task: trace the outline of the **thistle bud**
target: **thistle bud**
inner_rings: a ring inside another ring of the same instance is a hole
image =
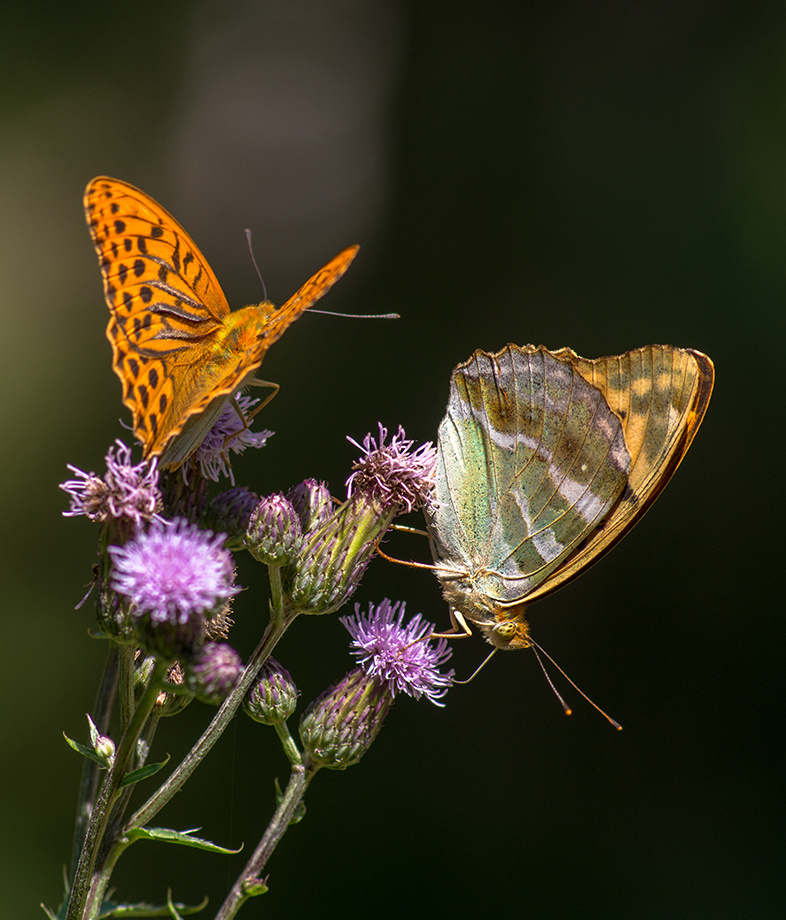
[[[272,657],[263,664],[256,682],[244,700],[243,707],[246,713],[254,720],[268,725],[285,722],[295,711],[298,695],[298,691],[289,672]]]
[[[353,466],[354,471],[348,481],[348,500],[328,516],[318,528],[310,528],[305,537],[298,563],[285,576],[285,586],[298,613],[327,614],[341,607],[355,590],[375,549],[377,540],[383,535],[397,515],[414,510],[432,500],[437,452],[429,442],[416,448],[401,428],[387,443],[388,431],[380,424],[378,438],[367,435],[358,447],[362,455]]]
[[[220,705],[234,688],[243,670],[242,660],[237,652],[227,643],[207,643],[194,654],[185,664],[185,683],[194,693],[199,700],[209,705]]]
[[[108,736],[101,734],[90,716],[88,716],[89,727],[91,743],[94,751],[107,767],[111,767],[114,762],[116,751],[115,742]]]
[[[225,548],[233,551],[245,549],[244,537],[252,514],[259,502],[259,496],[242,486],[227,490],[214,498],[207,508],[204,518],[204,525],[215,532],[222,532],[226,534]]]
[[[268,565],[280,566],[289,564],[296,559],[301,543],[302,533],[300,520],[290,502],[280,492],[261,499],[251,516],[245,538],[245,546],[257,560]]]
[[[307,479],[293,488],[287,493],[287,497],[294,508],[300,520],[304,534],[311,532],[322,524],[330,515],[333,505],[331,495],[324,483],[320,483],[313,479]]]
[[[294,605],[301,614],[328,614],[341,607],[356,589],[376,548],[376,541],[388,528],[396,513],[396,508],[386,508],[364,493],[357,493],[330,515],[322,526],[308,536],[303,545],[298,563],[288,575],[286,585]]]
[[[328,690],[310,705],[300,722],[300,736],[306,755],[314,766],[332,769],[344,769],[358,762],[376,737],[393,702],[393,695],[384,682],[366,674],[360,669],[355,669],[336,685]]]

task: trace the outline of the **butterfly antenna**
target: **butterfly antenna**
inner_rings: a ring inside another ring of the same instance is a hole
[[[400,314],[395,313],[367,315],[339,313],[337,312],[311,308],[308,312],[311,313],[318,313],[332,316],[348,318],[365,319],[400,319]]]
[[[606,718],[609,723],[618,730],[622,730],[622,726],[611,717],[603,710],[591,699],[587,695],[566,673],[549,654],[529,637],[532,649],[541,668],[552,690],[561,704],[567,716],[573,712],[567,705],[555,686],[550,676],[546,670],[540,657],[539,652],[543,654],[551,663],[586,701],[602,715]]]
[[[252,245],[252,233],[250,229],[245,229],[245,234],[252,263],[256,271],[263,289],[264,301],[267,301],[267,296],[266,287],[261,273],[256,261]]]
[[[572,714],[572,710],[567,704],[562,696],[557,689],[545,667],[538,653],[538,648],[533,643],[531,646],[540,667],[552,691],[557,698],[563,708],[564,712],[568,716]]]

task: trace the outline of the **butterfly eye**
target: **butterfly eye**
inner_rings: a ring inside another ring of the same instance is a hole
[[[518,619],[506,619],[493,625],[490,636],[492,644],[501,649],[510,648],[526,648],[530,646],[529,636],[529,626],[525,621]]]

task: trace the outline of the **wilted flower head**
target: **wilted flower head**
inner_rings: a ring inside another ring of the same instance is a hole
[[[414,441],[406,439],[404,428],[399,426],[398,432],[391,439],[389,444],[385,444],[388,432],[379,422],[379,439],[375,439],[369,432],[364,439],[362,446],[352,439],[347,438],[365,454],[352,465],[354,471],[347,481],[348,497],[360,490],[372,496],[384,506],[397,506],[397,513],[409,512],[431,502],[435,486],[436,464],[436,449],[430,441],[413,450]]]
[[[92,472],[86,473],[69,464],[68,469],[80,478],[64,482],[59,487],[69,494],[71,499],[69,511],[63,512],[65,516],[85,515],[92,521],[105,522],[124,518],[138,527],[144,521],[159,519],[158,512],[161,506],[161,496],[158,486],[159,475],[156,458],[136,465],[131,464],[131,449],[118,439],[105,456],[106,472],[103,479]]]
[[[249,447],[260,448],[274,432],[269,431],[253,432],[244,425],[231,400],[227,399],[217,420],[193,455],[193,460],[204,478],[218,481],[221,475],[227,476],[234,486],[234,475],[228,460],[228,450],[241,454]],[[260,401],[238,393],[234,398],[246,418]]]
[[[159,694],[156,701],[156,715],[162,717],[169,717],[179,714],[194,699],[194,694],[190,691],[186,692],[185,683],[185,674],[181,661],[174,661],[168,670],[166,677],[166,684],[169,689],[162,690]],[[152,656],[143,663],[142,668],[138,667],[135,676],[135,681],[140,670],[147,673],[142,675],[141,686],[146,687],[156,659]]]
[[[151,647],[177,658],[177,645],[182,646],[182,651],[189,652],[203,641],[205,630],[205,619],[222,608],[227,599],[239,591],[239,587],[233,585],[234,571],[230,553],[223,548],[224,535],[202,530],[181,519],[169,526],[154,521],[148,530],[123,546],[112,546],[108,548],[114,564],[111,580],[112,588],[129,599],[133,605],[135,618],[146,623],[146,631],[159,632],[164,645],[153,640]]]
[[[355,604],[355,615],[341,618],[342,623],[351,634],[353,652],[365,673],[377,677],[387,685],[393,695],[402,692],[418,699],[424,696],[437,705],[452,684],[453,671],[443,674],[439,669],[453,654],[445,638],[430,641],[426,638],[433,632],[433,625],[423,620],[419,613],[404,625],[405,603],[392,604],[386,599],[376,607],[370,604],[368,614],[361,614],[359,605]]]

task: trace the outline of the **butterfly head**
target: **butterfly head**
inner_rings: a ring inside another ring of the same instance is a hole
[[[487,641],[497,649],[505,650],[522,649],[531,647],[532,643],[529,637],[529,625],[524,616],[524,604],[511,608],[498,608],[495,612],[495,621],[491,623],[487,622],[477,624],[479,629]]]

